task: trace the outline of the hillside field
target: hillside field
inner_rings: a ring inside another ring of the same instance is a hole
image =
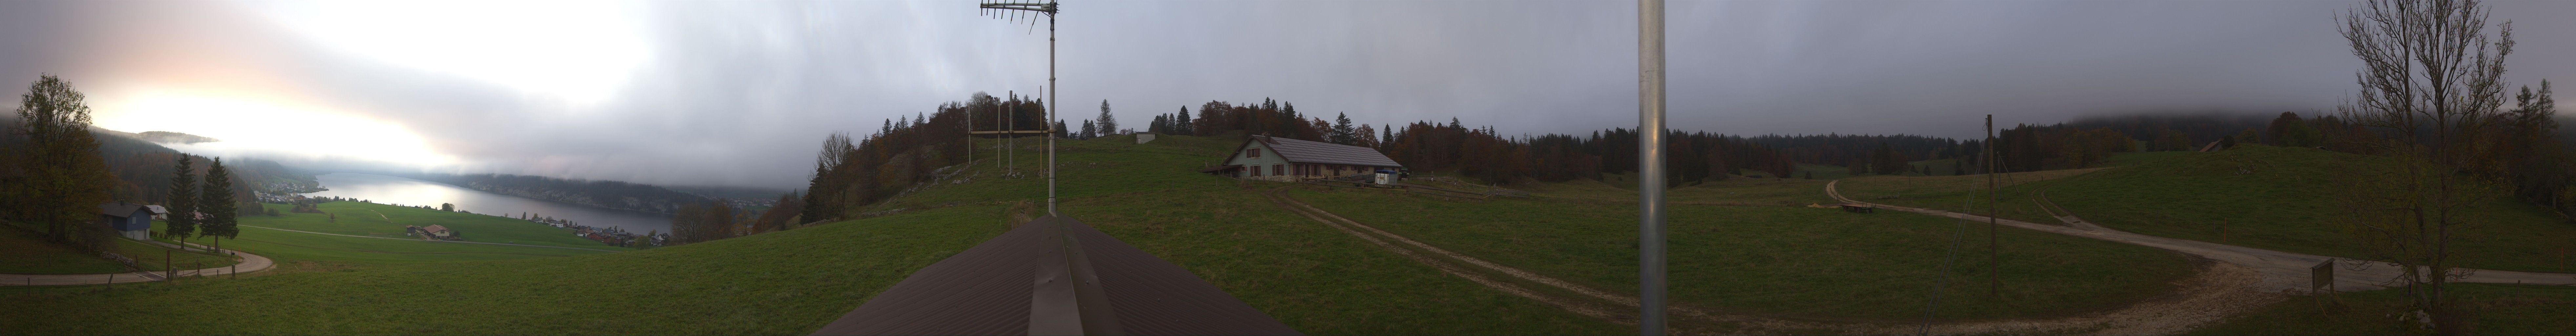
[[[2013,173],[2002,193],[2002,217],[2041,223],[2059,223],[2040,208],[2033,197],[2044,195],[2049,201],[2087,221],[2127,232],[2346,258],[2364,257],[2339,223],[2347,219],[2337,198],[2348,183],[2344,174],[2375,159],[2363,156],[2318,150],[2249,144],[2213,153],[2180,152],[2128,153],[2112,157],[2114,167]],[[2468,210],[2475,227],[2461,242],[2458,259],[2464,267],[2518,271],[2563,272],[2570,269],[2561,253],[2576,249],[2576,224],[2498,191]],[[1930,177],[1871,177],[1850,179],[1841,184],[1845,195],[1866,201],[1956,211],[1968,204],[1972,213],[1986,213],[1983,191],[1972,202],[1966,189],[1984,177],[1974,175]]]

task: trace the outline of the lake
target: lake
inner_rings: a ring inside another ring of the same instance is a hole
[[[536,214],[595,227],[621,227],[626,231],[640,234],[650,231],[668,232],[672,217],[668,215],[541,200],[474,190],[447,184],[390,176],[350,173],[331,173],[316,177],[322,185],[330,191],[303,194],[308,197],[337,197],[368,200],[374,203],[437,207],[440,203],[452,203],[459,210],[480,214],[504,215],[515,219],[522,213]]]

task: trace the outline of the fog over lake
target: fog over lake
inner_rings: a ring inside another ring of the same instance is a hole
[[[338,197],[368,200],[378,204],[424,205],[435,207],[442,203],[452,203],[460,210],[480,214],[500,215],[516,218],[523,213],[536,214],[595,227],[621,227],[626,231],[644,233],[650,231],[669,232],[670,215],[598,207],[541,200],[474,190],[447,184],[390,176],[350,173],[332,173],[318,176],[318,180],[327,191],[304,194],[308,197]]]

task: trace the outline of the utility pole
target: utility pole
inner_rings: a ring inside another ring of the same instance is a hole
[[[1986,116],[1985,127],[1989,173],[1986,178],[1989,185],[1989,212],[1990,264],[1989,268],[1990,278],[1990,296],[2000,298],[1999,238],[1997,235],[1999,231],[1999,208],[2000,190],[1997,182],[1999,178],[1994,168],[2000,156],[1995,150],[1992,116],[1990,113]]]
[[[1640,235],[1640,303],[1639,334],[1650,336],[1664,335],[1666,331],[1666,253],[1664,141],[1665,131],[1665,83],[1664,2],[1660,0],[1640,0],[1638,4],[1639,32],[1639,127],[1641,143],[1639,147]]]

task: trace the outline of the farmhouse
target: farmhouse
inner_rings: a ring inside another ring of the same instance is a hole
[[[455,236],[455,232],[440,225],[430,225],[425,227],[417,226],[405,226],[409,232],[425,237],[442,240],[459,240]]]
[[[153,214],[152,219],[157,220],[167,220],[169,212],[166,207],[159,205],[145,205]]]
[[[148,206],[117,201],[99,205],[102,223],[118,232],[119,236],[139,240],[150,240],[149,233],[152,217],[165,213]]]
[[[1336,177],[1374,173],[1380,170],[1396,170],[1403,166],[1375,150],[1364,147],[1264,136],[1251,136],[1221,165],[1201,172],[1241,178],[1286,181],[1307,177]]]

